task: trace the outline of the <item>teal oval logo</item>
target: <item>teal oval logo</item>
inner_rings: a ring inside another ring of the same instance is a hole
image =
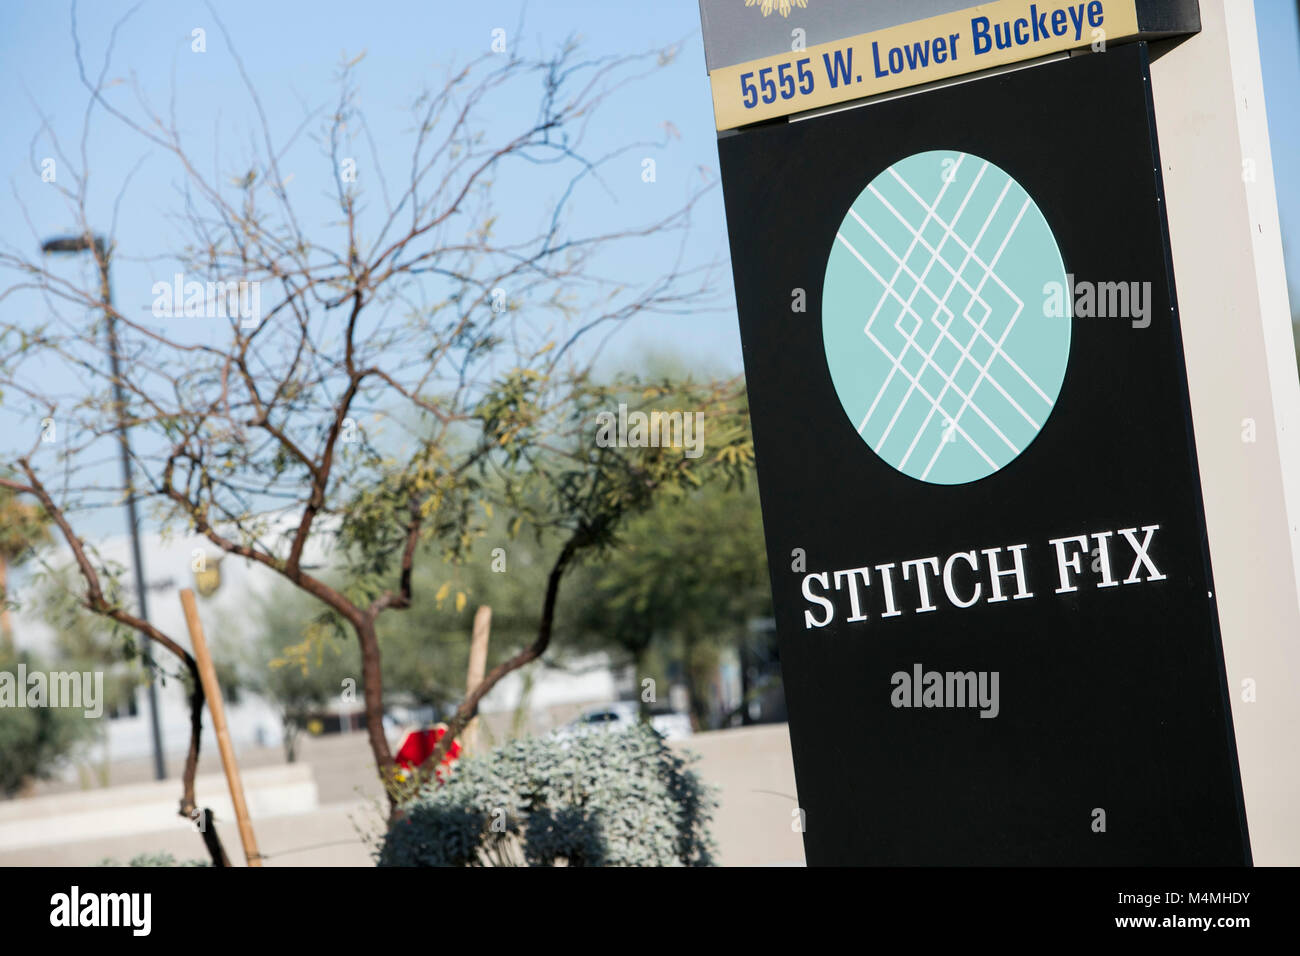
[[[1010,174],[969,152],[927,151],[902,159],[873,179],[856,199],[839,227],[826,267],[822,304],[823,341],[831,378],[845,413],[863,441],[883,460],[902,473],[929,483],[952,485],[978,480],[1001,470],[1027,448],[1045,424],[1059,395],[1069,357],[1071,318],[1047,316],[1044,306],[1049,282],[1066,289],[1065,268],[1055,237],[1035,202]]]

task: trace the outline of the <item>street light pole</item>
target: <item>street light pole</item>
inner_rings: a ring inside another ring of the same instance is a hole
[[[148,621],[147,593],[132,473],[130,445],[126,421],[126,397],[120,372],[119,349],[110,277],[110,263],[111,249],[101,235],[82,235],[49,239],[42,244],[42,251],[48,253],[69,253],[93,251],[100,275],[100,296],[104,306],[114,401],[120,445],[122,478],[127,493],[126,504],[139,617]],[[147,690],[152,737],[155,776],[159,781],[166,778],[152,653],[149,639],[141,635],[139,641],[148,681]]]

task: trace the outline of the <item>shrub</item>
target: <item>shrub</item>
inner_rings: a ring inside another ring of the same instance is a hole
[[[0,702],[0,797],[11,797],[20,792],[30,781],[51,778],[91,735],[96,722],[85,718],[83,709],[45,706],[17,707],[15,701]],[[10,683],[10,693],[27,697],[28,686],[19,687],[15,676],[20,663],[26,667],[27,673],[46,672],[43,663],[26,654],[11,654],[0,647],[0,671],[5,673]]]
[[[212,866],[209,861],[190,859],[179,861],[171,854],[165,851],[140,854],[130,859],[127,863],[123,864],[112,858],[105,858],[97,865],[101,867],[157,867],[180,867],[187,868]]]
[[[565,739],[536,738],[513,741],[481,756],[461,759],[447,784],[428,784],[399,808],[376,855],[380,866],[711,866],[713,847],[707,828],[716,801],[709,789],[651,726],[640,725],[625,731]]]

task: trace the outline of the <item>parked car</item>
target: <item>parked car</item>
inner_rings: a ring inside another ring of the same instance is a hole
[[[552,735],[558,737],[573,737],[595,732],[614,732],[634,725],[640,720],[640,705],[634,701],[620,701],[587,709],[578,718],[552,731]],[[668,739],[688,737],[692,734],[691,720],[687,714],[666,709],[651,709],[651,726]]]

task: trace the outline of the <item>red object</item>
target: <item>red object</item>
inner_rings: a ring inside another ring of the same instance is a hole
[[[447,730],[446,724],[438,724],[433,728],[410,732],[403,741],[395,757],[397,763],[405,769],[410,770],[420,766],[429,758]],[[462,749],[459,741],[453,741],[435,772],[440,781],[444,779],[444,768],[450,768],[451,763],[459,757]]]

